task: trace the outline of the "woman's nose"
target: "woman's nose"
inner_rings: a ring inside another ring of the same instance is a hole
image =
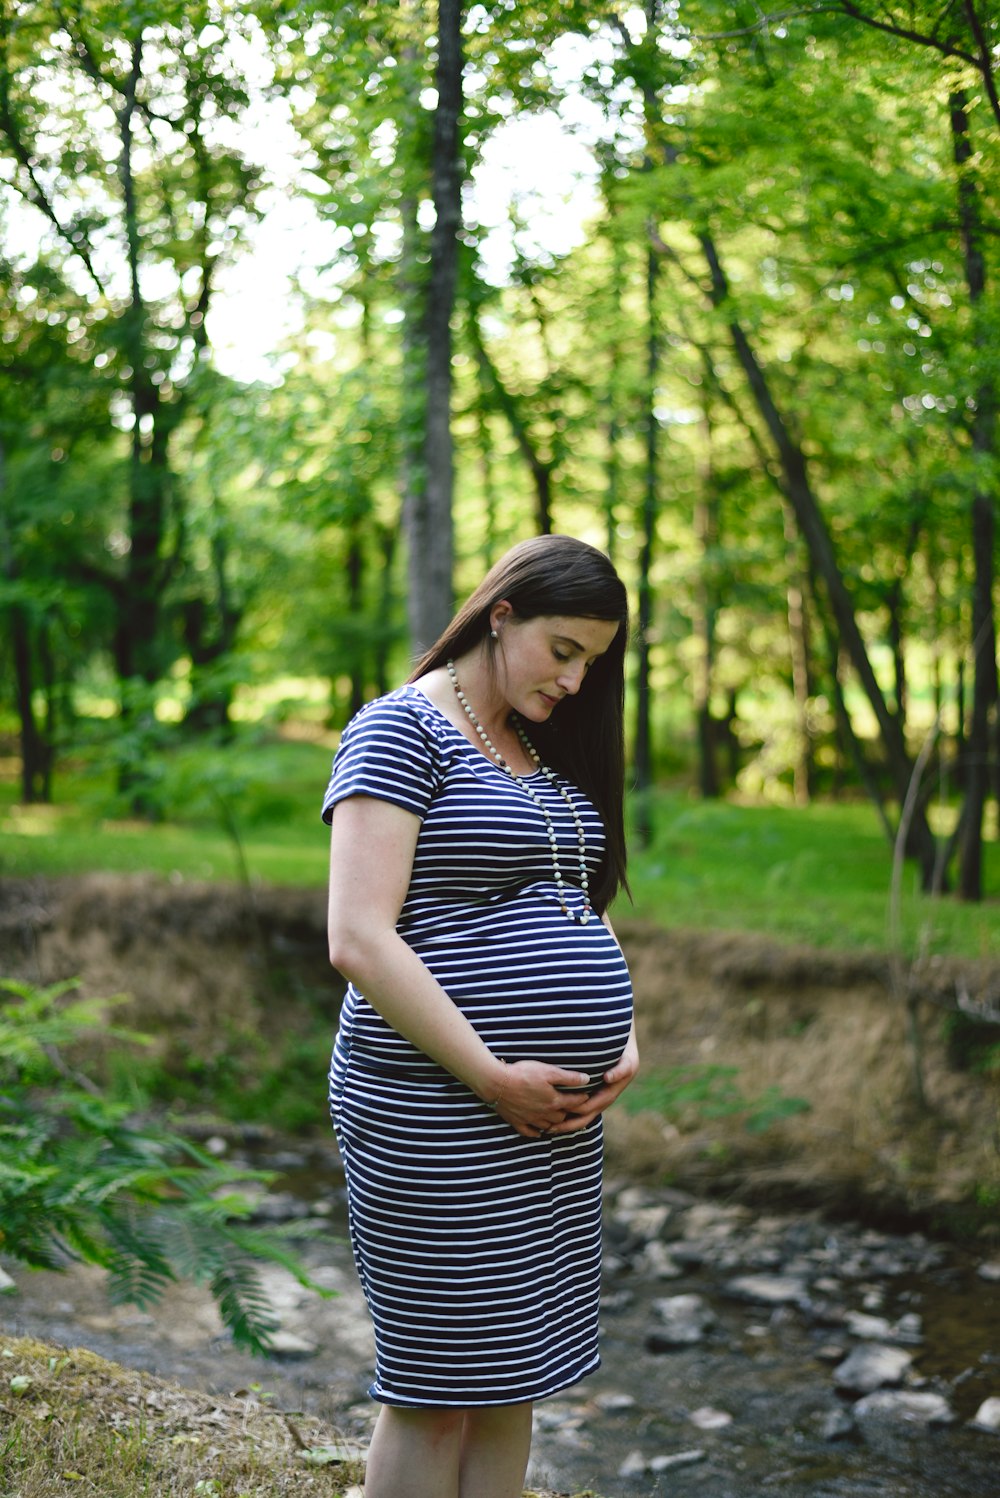
[[[586,673],[586,666],[582,661],[573,663],[568,663],[560,673],[558,679],[558,683],[562,690],[569,695],[574,695],[579,691]]]

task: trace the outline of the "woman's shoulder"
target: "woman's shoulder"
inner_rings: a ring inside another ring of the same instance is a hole
[[[424,743],[434,753],[454,730],[442,712],[419,687],[408,683],[368,702],[350,720],[341,737],[341,743],[380,737]]]
[[[371,700],[360,708],[349,721],[348,729],[360,724],[372,725],[382,722],[389,724],[419,723],[430,728],[436,728],[444,715],[417,686],[407,683]]]

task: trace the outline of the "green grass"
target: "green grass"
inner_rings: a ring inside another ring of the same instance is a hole
[[[78,761],[57,775],[54,807],[19,807],[13,773],[0,781],[0,874],[15,875],[146,871],[177,880],[233,880],[241,877],[241,858],[254,882],[317,886],[326,878],[327,835],[317,812],[331,763],[331,744],[303,743],[253,730],[225,748],[187,747],[160,756],[153,788],[164,817],[154,823],[124,817],[114,789],[110,757],[94,750],[89,763]],[[633,909],[621,900],[615,912],[620,921],[631,914],[667,926],[766,933],[782,941],[839,948],[886,948],[891,852],[873,811],[864,803],[821,803],[802,809],[699,801],[681,791],[662,791],[654,798],[652,847],[632,854]],[[902,925],[905,948],[992,958],[1000,957],[1000,847],[994,840],[986,845],[985,885],[989,896],[979,907],[949,898],[931,902],[919,894],[916,867],[907,863],[903,878]]]
[[[150,872],[172,879],[239,880],[243,857],[254,882],[308,886],[322,883],[326,878],[328,834],[319,817],[320,800],[329,775],[332,748],[249,733],[224,748],[181,748],[159,758],[153,793],[163,810],[163,819],[151,822],[123,815],[111,769],[96,756],[91,763],[74,762],[55,776],[54,806],[18,806],[18,787],[10,776],[0,780],[0,874],[72,874],[95,870],[129,873]]]
[[[661,794],[654,807],[654,836],[650,849],[632,854],[631,873],[636,915],[668,926],[757,932],[818,947],[886,949],[889,945],[887,918],[892,852],[873,811],[866,803],[820,803],[802,809],[699,801],[679,794]],[[920,894],[918,869],[910,861],[903,867],[901,923],[904,949],[911,954],[922,944],[928,952],[992,958],[1000,956],[1000,922],[996,905],[1000,887],[1000,847],[993,841],[986,845],[985,886],[992,896],[979,905],[962,904],[951,897],[932,900]],[[628,907],[620,903],[619,919]]]

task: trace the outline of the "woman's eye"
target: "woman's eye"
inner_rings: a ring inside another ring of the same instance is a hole
[[[557,662],[562,663],[566,663],[571,658],[567,655],[561,653],[557,650],[553,650],[553,655]]]

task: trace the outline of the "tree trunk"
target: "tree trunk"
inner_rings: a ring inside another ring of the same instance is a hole
[[[530,472],[535,489],[537,533],[544,535],[552,533],[552,476],[554,464],[539,455],[517,400],[504,384],[485,346],[476,316],[469,318],[469,332],[473,342],[482,379],[492,390]]]
[[[905,800],[912,770],[899,722],[886,702],[871,665],[847,585],[839,566],[827,527],[810,480],[807,459],[789,431],[743,327],[728,306],[729,288],[714,241],[707,231],[698,235],[711,277],[710,299],[717,308],[724,308],[733,347],[763,421],[771,435],[783,473],[783,488],[791,505],[817,574],[822,578],[839,637],[843,643],[873,711],[899,804]],[[929,889],[934,878],[936,845],[922,806],[913,811],[909,851],[919,859],[925,888]]]
[[[375,683],[377,695],[383,696],[390,690],[389,673],[389,659],[392,634],[390,623],[393,617],[394,605],[393,572],[398,527],[386,526],[380,528],[379,536],[381,552],[380,622],[376,637],[374,656]]]
[[[709,559],[718,544],[719,510],[714,459],[713,430],[709,401],[706,394],[704,414],[706,457],[700,489],[695,503],[694,530],[700,554],[696,592],[696,616],[694,622],[697,650],[694,672],[694,703],[697,735],[699,792],[705,800],[719,797],[721,790],[716,759],[716,725],[712,717],[711,704],[715,657],[716,624],[718,604],[714,565]]]
[[[352,618],[359,619],[363,613],[364,552],[360,521],[354,518],[350,527],[346,564],[348,604]],[[349,716],[353,717],[364,706],[366,673],[363,653],[359,641],[352,644],[350,671],[350,695]]]
[[[646,454],[642,524],[642,539],[639,562],[636,649],[636,722],[634,752],[636,799],[635,832],[641,846],[648,846],[652,833],[650,795],[653,779],[650,710],[650,659],[652,624],[652,596],[651,573],[656,528],[659,425],[655,407],[660,361],[660,344],[656,320],[656,293],[658,278],[658,258],[651,248],[647,253],[647,277]]]
[[[963,899],[977,901],[982,898],[982,823],[991,783],[991,718],[997,703],[997,645],[993,603],[995,524],[994,496],[979,482],[971,500],[971,530],[973,564],[971,657],[974,670],[971,719],[966,760],[966,800],[959,851],[958,892]],[[958,202],[965,271],[974,322],[974,341],[978,357],[977,383],[972,428],[972,446],[977,475],[983,473],[995,456],[997,397],[990,369],[992,351],[987,346],[981,308],[986,289],[986,264],[982,246],[983,233],[979,195],[971,160],[973,154],[964,90],[956,90],[949,101],[954,158],[958,175]]]
[[[611,297],[614,334],[608,353],[608,376],[604,393],[606,450],[605,471],[605,487],[603,501],[607,554],[614,562],[617,550],[617,510],[620,499],[620,373],[621,353],[618,332],[621,315],[621,289],[625,276],[623,248],[613,216],[611,225],[612,241]]]
[[[131,68],[123,88],[123,102],[118,115],[120,140],[119,175],[131,296],[122,320],[133,419],[129,476],[129,542],[115,652],[120,679],[125,684],[134,677],[151,686],[162,673],[159,632],[163,585],[161,554],[164,532],[169,475],[166,434],[158,428],[160,400],[147,363],[146,311],[140,280],[140,225],[133,166],[132,124],[137,104],[137,90],[142,71],[143,39],[141,35],[130,44]]]
[[[30,613],[21,603],[11,602],[6,609],[14,676],[15,696],[19,725],[22,797],[24,805],[49,800],[51,749],[39,729],[34,708],[35,687]],[[0,572],[8,583],[16,583],[19,577],[5,511],[5,452],[0,444]]]
[[[427,290],[426,341],[426,416],[424,438],[423,484],[413,493],[407,517],[409,617],[412,646],[417,653],[428,647],[447,626],[452,610],[453,522],[452,518],[453,458],[451,426],[452,362],[451,320],[455,301],[459,228],[461,221],[461,158],[459,146],[459,125],[462,107],[461,5],[458,0],[438,0],[437,106],[435,112],[431,171],[435,222],[431,237],[431,266]]]
[[[812,728],[809,717],[809,704],[812,693],[806,582],[800,560],[800,544],[790,507],[787,503],[782,506],[786,552],[787,579],[786,586],[786,607],[791,671],[796,720],[797,745],[793,766],[793,794],[796,805],[808,805],[811,799],[814,781],[814,763]]]
[[[481,368],[480,388],[481,396],[477,411],[477,440],[484,509],[483,572],[488,571],[496,558],[497,542],[497,500],[494,470],[493,438],[488,415],[482,400],[484,393]]]

